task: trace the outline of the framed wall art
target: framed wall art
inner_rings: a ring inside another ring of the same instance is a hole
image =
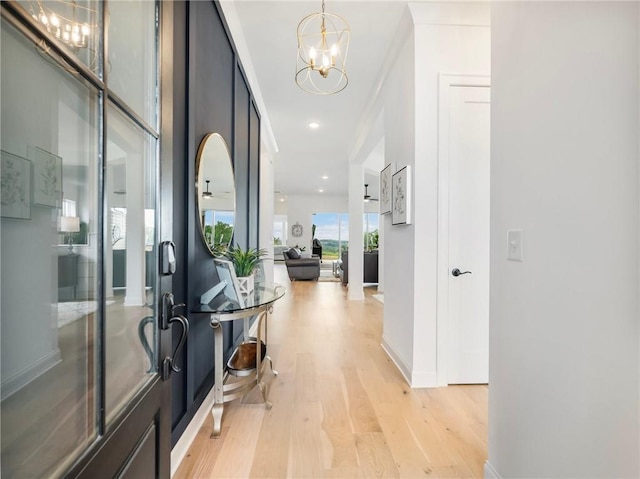
[[[411,173],[410,166],[405,166],[392,175],[392,225],[398,225],[411,224]]]
[[[392,211],[392,175],[395,171],[395,167],[393,163],[389,163],[380,173],[380,185],[379,189],[380,193],[380,214],[390,214]]]
[[[2,150],[0,153],[1,160],[0,169],[1,175],[0,175],[1,207],[0,216],[7,218],[26,219],[31,219],[31,162],[24,158],[12,154]]]
[[[34,162],[34,187],[33,196],[35,205],[61,208],[62,204],[62,158],[37,147],[28,146],[29,157]]]

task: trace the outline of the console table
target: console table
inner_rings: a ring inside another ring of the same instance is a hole
[[[220,437],[224,404],[244,395],[257,385],[260,390],[266,408],[270,409],[272,405],[267,398],[267,386],[262,380],[265,364],[269,363],[271,371],[276,375],[271,358],[267,354],[267,318],[272,311],[273,303],[285,295],[285,287],[277,286],[273,288],[258,287],[250,294],[243,297],[245,303],[244,307],[222,295],[206,305],[198,305],[191,312],[198,314],[207,314],[214,332],[214,404],[212,408],[213,427],[212,438]],[[244,321],[243,342],[235,349],[227,363],[227,373],[242,379],[228,384],[224,384],[223,339],[222,322],[240,320]],[[250,320],[252,316],[257,316],[257,333],[255,338],[249,336]]]

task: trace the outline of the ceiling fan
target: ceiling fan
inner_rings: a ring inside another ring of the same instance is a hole
[[[365,202],[372,201],[378,201],[378,198],[374,198],[369,195],[368,192],[368,184],[364,184],[365,188],[364,200]]]
[[[218,191],[214,193],[214,192],[209,191],[209,184],[212,180],[205,180],[206,186],[206,190],[202,192],[201,196],[202,194],[203,199],[224,198],[228,198],[231,192],[227,191]]]
[[[206,191],[202,192],[202,197],[205,198],[209,199],[213,197],[212,191],[211,193],[209,190],[209,186],[210,180],[205,180],[206,184]]]

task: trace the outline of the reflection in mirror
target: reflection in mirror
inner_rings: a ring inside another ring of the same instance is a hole
[[[201,229],[202,237],[212,255],[220,254],[231,244],[235,217],[235,183],[231,157],[225,140],[218,133],[210,133],[204,138],[199,146],[196,163],[196,201]]]

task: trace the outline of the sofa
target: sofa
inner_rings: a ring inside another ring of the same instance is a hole
[[[283,255],[290,280],[318,280],[320,275],[320,258],[316,256],[304,257],[300,250],[296,248],[291,248],[283,253]]]
[[[370,252],[365,252],[363,260],[363,283],[378,283],[378,250]],[[348,252],[343,252],[341,259],[338,265],[338,269],[342,284],[344,285],[348,284]]]

